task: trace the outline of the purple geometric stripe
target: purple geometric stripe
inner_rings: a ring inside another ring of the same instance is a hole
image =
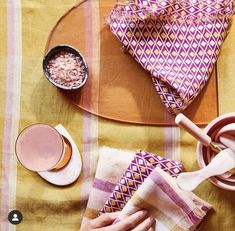
[[[178,206],[185,212],[193,224],[197,224],[201,219],[198,217],[196,215],[184,201],[175,191],[163,177],[156,171],[153,171],[149,177],[168,197]]]
[[[128,167],[127,171],[124,174],[115,188],[109,199],[106,202],[104,208],[100,210],[100,213],[105,213],[107,210],[107,208],[111,209],[112,211],[116,211],[117,208],[119,212],[122,208],[118,205],[120,204],[126,204],[130,198],[132,196],[142,183],[147,177],[149,175],[143,174],[141,175],[140,179],[135,179],[134,173],[135,174],[140,174],[139,169],[138,160],[137,162],[137,157],[136,155],[134,159]],[[124,194],[124,193],[122,187],[125,186],[130,189],[128,194],[128,190],[125,194],[125,195],[129,195],[128,196],[117,199],[117,194]],[[143,160],[143,164],[140,166],[145,168],[147,161],[143,159],[142,155],[140,160]],[[128,183],[128,180],[132,180],[134,182],[132,186],[130,187]],[[155,168],[152,166],[148,166],[149,168],[149,173]],[[111,201],[116,201],[117,205],[113,206]],[[137,168],[135,169],[137,170],[133,170],[133,167]],[[126,183],[121,183],[124,181]]]
[[[93,186],[95,188],[105,192],[112,193],[113,189],[114,191],[115,185],[114,183],[113,185],[113,183],[101,180],[102,179],[95,178]]]

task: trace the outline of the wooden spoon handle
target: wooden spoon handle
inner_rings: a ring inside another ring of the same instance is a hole
[[[183,128],[187,131],[193,136],[200,142],[207,147],[210,146],[211,142],[212,142],[210,137],[206,134],[197,126],[188,118],[184,115],[180,113],[180,114],[177,115],[175,119],[175,123],[179,126]]]

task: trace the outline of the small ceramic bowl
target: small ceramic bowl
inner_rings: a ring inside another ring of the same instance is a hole
[[[57,87],[66,90],[75,90],[80,88],[86,83],[88,76],[88,67],[86,62],[84,58],[80,52],[72,46],[61,44],[62,45],[58,45],[50,49],[44,57],[43,62],[43,68],[44,74],[48,81],[53,84]],[[52,78],[49,72],[48,68],[48,64],[50,60],[54,59],[56,54],[57,54],[64,51],[70,53],[74,55],[79,58],[82,64],[84,71],[84,75],[82,81],[77,85],[66,86],[66,85],[60,83]]]
[[[230,124],[231,123],[235,123],[235,113],[230,113],[221,116],[215,119],[211,122],[205,127],[204,132],[207,134],[214,140],[215,137],[218,131],[226,125]],[[210,181],[215,185],[223,189],[235,191],[235,175],[227,174],[228,175],[232,175],[228,177],[222,176],[217,176],[209,178]],[[206,147],[200,143],[198,143],[197,146],[197,158],[200,168],[204,168],[210,162],[214,155],[209,147]]]

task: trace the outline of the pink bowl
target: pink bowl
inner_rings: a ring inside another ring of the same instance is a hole
[[[217,131],[226,125],[231,123],[235,123],[235,112],[231,113],[220,116],[215,119],[206,126],[204,130],[210,137],[211,137],[213,141],[217,133]],[[204,168],[211,160],[211,158],[213,154],[210,148],[206,147],[200,143],[198,143],[197,146],[197,158],[200,168]],[[223,189],[235,191],[235,177],[234,175],[226,179],[222,176],[217,176],[209,178],[210,181],[215,185]]]

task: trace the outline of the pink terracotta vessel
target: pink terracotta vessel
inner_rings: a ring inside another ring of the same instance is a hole
[[[235,112],[227,114],[218,117],[212,121],[205,127],[204,132],[211,137],[213,141],[214,141],[220,129],[221,129],[225,126],[232,123],[235,123]],[[227,173],[220,176],[215,176],[208,179],[215,185],[223,189],[235,191],[235,174]],[[213,157],[213,153],[209,147],[206,147],[202,144],[198,142],[197,147],[197,158],[200,168],[204,168],[210,162]]]

